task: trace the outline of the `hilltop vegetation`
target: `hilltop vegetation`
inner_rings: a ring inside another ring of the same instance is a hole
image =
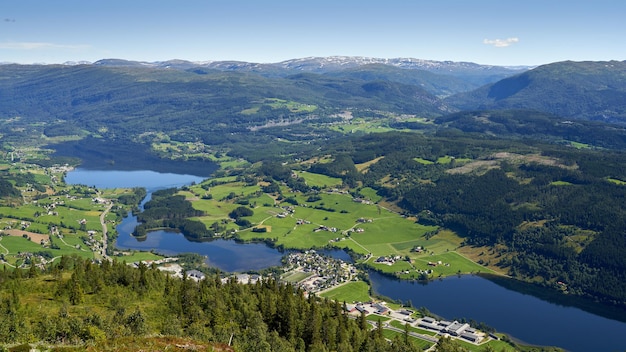
[[[623,124],[626,119],[626,61],[590,62],[572,62],[568,61],[544,65],[528,71],[485,86],[471,92],[461,93],[448,99],[448,103],[462,110],[493,109],[527,109],[545,112],[565,118],[570,118],[611,122]]]
[[[125,350],[124,346],[154,335],[168,336],[174,343],[181,336],[194,339],[190,344],[205,348],[231,345],[225,350],[248,351],[325,351],[331,350],[350,351],[418,351],[416,347],[398,337],[390,346],[382,336],[382,331],[371,331],[365,320],[348,319],[339,302],[320,299],[315,297],[305,298],[302,292],[289,285],[270,280],[254,285],[241,285],[230,279],[223,285],[219,276],[200,281],[173,279],[156,269],[142,265],[136,270],[123,263],[106,261],[99,265],[77,258],[63,257],[61,261],[47,268],[46,273],[33,268],[27,272],[20,270],[0,272],[0,306],[0,341],[11,344],[30,342],[43,347],[68,345],[78,346],[77,350]]]

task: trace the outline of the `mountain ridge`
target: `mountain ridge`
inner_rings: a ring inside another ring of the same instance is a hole
[[[285,69],[293,69],[305,71],[320,71],[335,70],[341,68],[355,67],[370,64],[382,64],[410,69],[421,69],[436,72],[475,71],[484,71],[489,70],[507,72],[524,71],[536,67],[531,65],[526,66],[522,65],[508,66],[492,65],[463,61],[445,61],[411,58],[380,58],[360,56],[328,56],[324,57],[310,56],[312,57],[296,58],[270,63],[264,63],[234,60],[216,60],[194,61],[179,59],[173,59],[162,61],[142,61],[113,58],[106,58],[91,62],[82,60],[76,61],[67,61],[63,63],[41,64],[31,64],[35,65],[78,65],[85,64],[123,66],[146,66],[167,68],[186,67],[229,68],[258,67],[281,67]],[[17,64],[10,62],[2,62],[1,65],[12,64]]]
[[[457,94],[446,99],[447,103],[461,110],[502,109],[528,109],[541,111],[567,118],[598,120],[607,122],[626,123],[626,61],[614,61],[566,61],[544,65],[535,68],[484,86],[476,90]]]

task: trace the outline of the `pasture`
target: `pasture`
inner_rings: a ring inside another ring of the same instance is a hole
[[[453,275],[460,271],[466,273],[489,270],[453,252],[460,245],[461,239],[450,231],[438,231],[437,227],[418,224],[413,218],[407,218],[378,204],[359,200],[344,192],[321,192],[306,194],[292,191],[281,185],[282,199],[262,193],[260,185],[249,185],[231,178],[216,180],[207,192],[201,185],[195,185],[180,193],[192,202],[194,208],[203,211],[206,215],[196,218],[208,226],[217,221],[226,224],[227,229],[237,229],[237,237],[244,241],[271,240],[277,245],[289,249],[303,249],[330,247],[350,250],[367,258],[362,262],[383,272],[394,273],[400,276],[418,277],[420,270],[431,269],[434,277]],[[243,229],[229,219],[229,213],[240,205],[253,209],[254,215],[241,218],[251,222],[252,227]],[[328,187],[339,180],[329,177],[306,172],[297,173],[311,184]],[[375,263],[376,258],[385,256],[403,258],[390,265]],[[378,199],[374,189],[362,189],[369,199]],[[428,265],[428,261],[441,261],[451,264],[433,267]],[[196,197],[206,192],[214,197]],[[253,231],[254,227],[265,228],[265,231]],[[420,254],[414,251],[417,246],[423,249]]]
[[[325,188],[336,187],[341,186],[342,182],[341,178],[332,177],[324,175],[312,173],[305,171],[296,171],[297,175],[305,180],[307,185],[311,187],[316,187]]]

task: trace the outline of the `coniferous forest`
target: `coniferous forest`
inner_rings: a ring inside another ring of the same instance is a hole
[[[34,266],[27,270],[4,271],[0,273],[0,340],[7,344],[29,342],[45,346],[62,345],[66,346],[81,345],[77,350],[132,350],[134,344],[143,339],[167,336],[172,339],[184,336],[187,345],[199,348],[211,347],[222,350],[251,351],[419,351],[406,339],[396,337],[391,344],[383,338],[381,326],[375,327],[365,320],[364,316],[354,319],[347,316],[342,303],[304,295],[302,291],[288,284],[280,284],[271,279],[248,285],[238,284],[234,278],[222,283],[219,274],[197,282],[188,278],[174,279],[153,267],[141,264],[136,269],[122,262],[104,262],[100,265],[75,257],[64,257],[44,272]]]

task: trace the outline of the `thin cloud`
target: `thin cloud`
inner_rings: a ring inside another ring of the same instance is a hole
[[[484,39],[482,44],[491,45],[495,47],[507,47],[515,43],[519,42],[519,39],[516,37],[510,37],[512,38],[502,39]]]
[[[60,44],[41,42],[5,42],[0,44],[0,49],[19,50],[26,50],[49,49],[85,49],[90,47],[87,45],[72,45]]]

